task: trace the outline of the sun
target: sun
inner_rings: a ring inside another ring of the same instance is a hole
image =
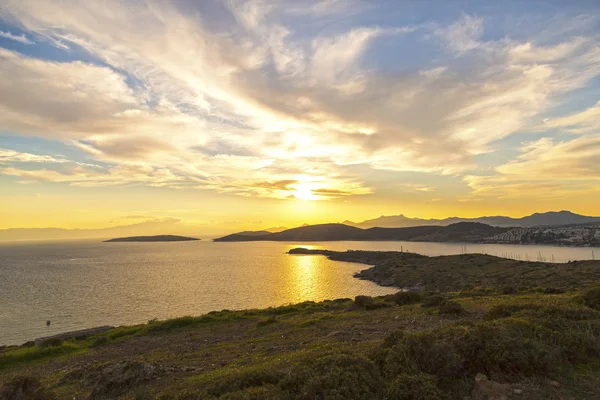
[[[318,196],[315,195],[312,190],[314,189],[314,184],[310,183],[298,183],[293,187],[294,191],[293,190],[292,194],[296,199],[305,200],[317,200]]]

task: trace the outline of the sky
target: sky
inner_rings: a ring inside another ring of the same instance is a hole
[[[333,0],[279,1],[55,0],[0,0],[0,228],[100,228],[164,220],[206,233],[217,227],[236,230],[365,219],[396,214],[426,218],[493,215],[523,216],[535,212],[566,209],[586,215],[600,215],[600,3],[596,1],[349,1]]]

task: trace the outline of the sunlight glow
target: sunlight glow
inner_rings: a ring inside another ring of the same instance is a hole
[[[314,184],[308,183],[301,183],[294,186],[293,196],[298,199],[303,200],[316,200],[320,197],[315,195],[312,191],[315,187]]]

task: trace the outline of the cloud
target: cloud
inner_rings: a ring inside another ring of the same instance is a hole
[[[521,149],[521,154],[515,159],[495,168],[495,174],[490,176],[465,176],[465,182],[474,190],[468,197],[527,198],[536,198],[540,199],[589,195],[595,193],[600,193],[600,134],[577,138],[569,141],[557,142],[550,138],[543,138],[533,142],[524,143]]]
[[[600,73],[598,38],[571,34],[550,45],[510,38],[482,41],[487,19],[466,14],[450,25],[395,26],[359,25],[353,20],[331,26],[332,15],[352,14],[358,6],[341,2],[310,2],[304,11],[285,3],[252,1],[219,5],[176,3],[148,0],[144,2],[88,2],[72,0],[66,12],[57,1],[25,0],[11,3],[1,12],[4,18],[49,41],[83,48],[95,62],[52,62],[0,49],[3,79],[0,84],[0,126],[12,132],[64,140],[110,166],[104,170],[28,171],[12,166],[3,170],[16,176],[79,185],[143,184],[201,188],[242,195],[284,198],[306,191],[327,198],[370,193],[375,190],[366,177],[349,171],[359,164],[363,170],[417,171],[438,174],[471,174],[478,168],[475,156],[493,152],[498,140],[533,126],[532,119],[550,109],[558,97],[583,86]],[[391,61],[368,58],[374,48],[390,42],[446,49],[451,57],[441,57],[404,68],[400,62],[410,54],[390,54]],[[306,31],[302,21],[323,29]],[[268,185],[264,182],[291,182],[284,186]]]
[[[19,162],[49,163],[66,163],[71,161],[63,158],[59,158],[47,155],[39,155],[28,153],[18,152],[13,150],[0,148],[0,164]]]
[[[580,112],[576,112],[569,115],[557,118],[553,118],[545,120],[544,123],[538,126],[538,130],[544,130],[554,128],[562,128],[569,132],[579,134],[584,134],[600,132],[600,101],[595,104],[595,105]]]
[[[454,23],[447,27],[439,28],[435,30],[435,34],[444,42],[449,49],[461,53],[481,47],[481,43],[479,40],[483,34],[484,22],[481,17],[463,14],[462,18]]]
[[[4,31],[0,31],[0,37],[1,37],[15,41],[20,42],[20,43],[30,45],[35,43],[29,39],[23,34],[19,36],[12,34],[9,32]]]

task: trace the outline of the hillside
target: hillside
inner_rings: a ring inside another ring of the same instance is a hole
[[[356,223],[351,221],[344,221],[345,224],[365,229],[375,227],[402,227],[425,226],[445,226],[461,222],[476,222],[499,227],[525,227],[548,226],[557,226],[592,223],[600,223],[600,217],[585,216],[562,210],[558,212],[535,213],[526,217],[518,218],[514,218],[503,216],[489,216],[473,218],[466,218],[454,217],[442,219],[432,219],[410,218],[403,215],[383,216],[377,218]]]
[[[496,235],[506,232],[508,228],[499,228],[477,223],[458,223],[446,227],[436,226],[430,226],[403,228],[378,228],[362,229],[342,224],[327,224],[313,225],[290,229],[282,232],[262,235],[245,235],[241,233],[230,235],[213,240],[218,242],[253,241],[349,241],[353,240],[368,241],[384,241],[388,240],[417,241],[477,242]]]
[[[136,236],[117,238],[112,239],[104,241],[108,243],[111,242],[165,242],[188,241],[192,241],[201,240],[196,238],[188,237],[173,235],[157,235],[153,236]]]
[[[0,348],[0,400],[115,399],[168,400],[438,400],[506,398],[534,400],[595,399],[600,389],[597,371],[600,360],[600,312],[593,300],[594,288],[582,293],[548,294],[527,291],[509,296],[494,292],[475,295],[402,293],[378,298],[363,296],[317,303],[309,302],[261,310],[219,311],[196,317],[187,317],[117,328],[89,338],[31,346]]]

